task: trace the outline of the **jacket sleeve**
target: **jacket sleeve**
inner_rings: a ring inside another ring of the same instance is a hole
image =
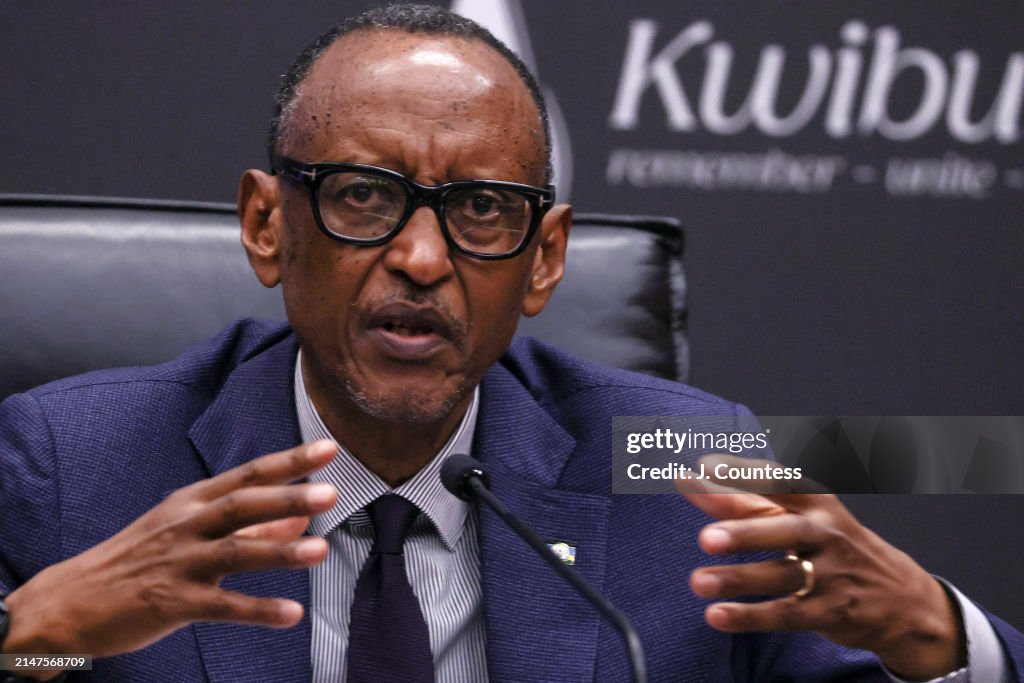
[[[27,393],[9,397],[0,404],[0,594],[8,594],[43,568],[57,561],[61,554],[59,520],[59,490],[54,449],[49,426],[37,401]]]
[[[985,613],[995,630],[1012,665],[1011,679],[1024,683],[1024,634],[992,614]]]

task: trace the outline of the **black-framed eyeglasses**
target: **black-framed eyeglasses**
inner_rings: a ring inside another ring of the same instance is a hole
[[[492,180],[471,180],[450,182],[436,186],[422,185],[392,170],[361,164],[324,162],[320,163],[303,163],[286,156],[275,156],[272,171],[308,187],[312,211],[318,228],[327,236],[346,243],[367,246],[382,245],[396,236],[419,207],[428,206],[433,209],[444,237],[449,246],[471,257],[488,260],[511,258],[521,253],[535,233],[542,218],[554,203],[554,187],[550,185],[543,188],[511,182]]]

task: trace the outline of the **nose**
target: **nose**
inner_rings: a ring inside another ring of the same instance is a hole
[[[402,273],[415,283],[423,287],[433,286],[451,277],[454,267],[450,257],[448,245],[443,235],[434,210],[427,206],[420,206],[410,217],[407,224],[401,230],[385,247],[387,251],[384,258],[384,264],[392,272]]]

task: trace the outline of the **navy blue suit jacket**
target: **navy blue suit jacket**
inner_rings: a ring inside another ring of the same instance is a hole
[[[493,491],[544,538],[571,540],[578,548],[578,571],[635,620],[644,641],[652,681],[740,680],[767,681],[885,680],[873,655],[841,648],[810,634],[724,635],[708,627],[701,618],[705,604],[688,590],[688,573],[709,561],[697,548],[696,534],[709,519],[675,496],[610,496],[611,418],[615,415],[734,414],[740,407],[683,385],[596,366],[531,340],[519,339],[483,380],[474,454],[489,465]],[[57,382],[8,399],[0,410],[0,593],[8,593],[46,566],[70,557],[113,535],[178,488],[225,471],[260,455],[289,448],[300,442],[292,385],[297,342],[287,326],[242,320],[211,341],[193,347],[177,360],[155,367],[104,371]],[[628,668],[619,636],[486,508],[481,515],[480,531],[489,667],[493,681],[628,681]],[[293,629],[275,630],[216,623],[194,624],[139,652],[96,661],[92,678],[105,681],[306,681],[311,678],[309,617]],[[308,572],[280,570],[229,576],[222,586],[254,595],[288,597],[310,606]],[[1020,671],[1024,637],[993,619]]]

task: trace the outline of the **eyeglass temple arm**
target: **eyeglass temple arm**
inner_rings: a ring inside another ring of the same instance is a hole
[[[271,171],[274,174],[280,173],[289,178],[301,182],[307,181],[312,182],[316,177],[316,171],[306,169],[304,164],[284,155],[276,155],[272,161]]]

